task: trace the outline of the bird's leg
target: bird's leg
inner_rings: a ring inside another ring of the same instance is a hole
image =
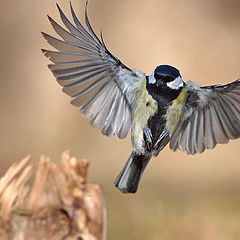
[[[151,153],[155,156],[157,156],[162,149],[166,146],[169,141],[169,136],[170,132],[168,130],[164,129],[162,133],[160,135],[158,139],[154,145],[153,148],[153,152]]]
[[[168,130],[164,129],[160,135],[157,141],[156,142],[153,147],[155,148],[159,148],[159,146],[158,146],[164,138],[170,134],[170,132]]]
[[[153,143],[152,138],[152,133],[150,128],[146,127],[144,129],[143,127],[144,136],[145,134],[145,138],[146,142],[145,140],[148,150],[149,150],[151,151]]]

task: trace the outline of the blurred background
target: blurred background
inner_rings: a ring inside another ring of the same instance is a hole
[[[130,137],[122,141],[105,137],[97,130],[92,128],[87,120],[80,117],[79,109],[69,104],[69,97],[62,93],[60,87],[47,67],[50,62],[41,54],[40,48],[50,48],[41,35],[41,30],[56,36],[47,19],[47,14],[60,22],[55,0],[26,1],[9,0],[1,1],[0,28],[0,82],[1,86],[0,103],[0,170],[1,176],[11,164],[30,153],[35,163],[43,152],[58,163],[62,151],[68,149],[78,158],[88,158],[91,162],[89,173],[90,180],[101,184],[104,190],[108,209],[108,239],[187,240],[234,240],[240,239],[240,140],[235,140],[226,145],[221,145],[200,155],[190,156],[180,152],[173,153],[167,146],[158,157],[153,159],[146,170],[139,187],[139,191],[134,195],[123,195],[113,187],[113,181],[123,166],[131,151]],[[192,80],[200,85],[223,84],[240,78],[240,0],[181,0],[133,0],[129,1],[107,0],[89,0],[89,17],[93,27],[98,34],[102,28],[105,41],[110,51],[129,67],[142,70],[149,75],[159,64],[171,64],[179,69],[185,81]],[[79,0],[71,0],[76,12],[81,20],[83,20],[85,1]],[[68,17],[70,18],[69,1],[59,0],[58,2]]]

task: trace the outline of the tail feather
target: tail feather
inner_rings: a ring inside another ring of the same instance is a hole
[[[114,182],[114,186],[118,188],[121,192],[126,193],[135,193],[137,190],[139,182],[143,172],[149,161],[151,157],[150,156],[140,155],[134,152],[132,152],[127,162],[122,170]]]

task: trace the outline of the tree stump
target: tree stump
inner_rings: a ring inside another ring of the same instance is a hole
[[[87,183],[87,170],[89,163],[87,160],[79,160],[70,156],[69,152],[62,153],[62,160],[60,165],[53,164],[48,157],[44,156],[41,157],[33,186],[26,185],[32,173],[32,165],[29,164],[30,157],[29,156],[11,166],[4,176],[0,180],[0,240],[27,240],[25,239],[42,240],[101,240],[105,239],[106,231],[106,211],[105,204],[101,188],[98,184]]]

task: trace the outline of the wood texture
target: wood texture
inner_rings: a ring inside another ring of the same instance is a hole
[[[61,164],[58,166],[52,163],[48,157],[42,156],[40,160],[35,180],[31,188],[27,183],[32,175],[32,165],[29,164],[30,158],[29,156],[11,166],[4,176],[0,180],[0,240],[6,239],[17,240],[27,239],[48,240],[101,240],[105,239],[106,230],[105,226],[106,222],[106,215],[105,204],[101,188],[98,184],[87,183],[87,170],[89,163],[87,160],[79,160],[70,156],[69,152],[63,152],[62,157]]]

